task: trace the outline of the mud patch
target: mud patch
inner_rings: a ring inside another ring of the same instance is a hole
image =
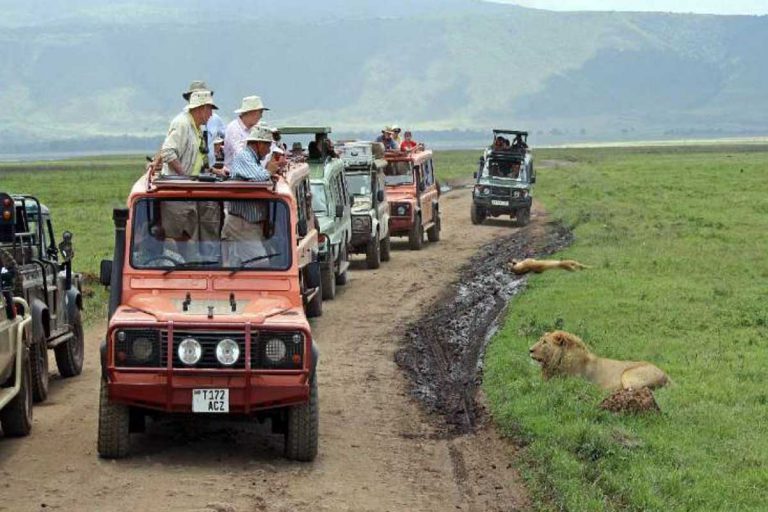
[[[524,288],[526,278],[509,273],[506,264],[512,258],[533,257],[550,254],[570,244],[572,240],[572,233],[559,224],[538,221],[482,247],[460,272],[460,277],[433,306],[427,309],[428,313],[408,327],[401,347],[395,355],[396,362],[407,374],[411,384],[409,393],[424,404],[427,409],[444,417],[446,423],[444,432],[447,436],[472,432],[482,414],[482,408],[475,399],[482,376],[482,363],[486,345],[497,329],[499,320],[511,298]]]

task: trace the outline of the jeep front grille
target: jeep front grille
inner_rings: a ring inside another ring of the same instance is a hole
[[[512,192],[512,188],[490,186],[491,192],[490,191],[491,196],[502,197],[507,198],[511,196]]]
[[[240,331],[174,331],[173,343],[172,366],[175,368],[201,368],[205,369],[216,368],[228,368],[241,369],[245,368],[245,333]],[[240,352],[238,359],[233,366],[226,367],[218,362],[215,351],[218,343],[225,338],[233,339],[238,345]],[[187,338],[193,338],[200,343],[202,350],[202,356],[197,364],[189,366],[182,363],[178,356],[178,349],[180,342]],[[161,362],[162,366],[167,365],[167,331],[162,331],[162,335],[163,341],[161,349]]]

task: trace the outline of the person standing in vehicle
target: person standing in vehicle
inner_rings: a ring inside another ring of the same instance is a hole
[[[219,108],[214,104],[211,91],[196,91],[191,94],[189,103],[183,112],[176,116],[171,122],[168,133],[161,147],[161,155],[163,163],[162,173],[166,175],[178,175],[195,176],[199,174],[203,166],[206,156],[206,145],[200,127],[206,123],[215,109]]]
[[[225,267],[233,267],[266,255],[265,244],[265,225],[270,221],[267,202],[252,200],[241,200],[227,202],[227,213],[221,235]],[[246,147],[234,157],[230,167],[230,179],[259,182],[268,182],[287,164],[281,151],[272,151],[273,136],[271,128],[261,125],[256,125],[250,131],[245,141]]]
[[[400,151],[406,152],[411,151],[417,147],[417,142],[412,139],[412,135],[411,131],[404,131],[404,139],[400,146]]]
[[[212,166],[215,160],[215,156],[213,146],[213,140],[217,135],[224,136],[226,126],[222,118],[214,111],[205,125],[204,130],[207,134],[208,162]],[[181,95],[188,104],[190,100],[191,94],[196,91],[210,91],[212,97],[214,93],[203,80],[195,80],[190,83],[188,90]]]
[[[260,96],[250,96],[242,98],[241,107],[234,112],[239,116],[228,124],[224,136],[225,142],[224,146],[225,162],[225,167],[229,167],[237,154],[243,150],[246,145],[246,140],[249,135],[250,130],[260,122],[264,111],[270,110],[263,105]]]

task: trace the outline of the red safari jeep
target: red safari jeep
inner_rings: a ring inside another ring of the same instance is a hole
[[[389,229],[391,236],[407,236],[411,250],[421,250],[425,230],[430,242],[439,242],[441,226],[439,206],[439,187],[436,181],[433,168],[432,151],[423,149],[413,152],[388,151],[384,154],[388,164],[385,170],[385,182],[390,209]]]
[[[285,455],[292,460],[310,461],[316,457],[318,441],[317,351],[303,307],[307,297],[319,294],[320,270],[318,259],[308,262],[302,242],[310,232],[306,219],[299,218],[299,207],[290,182],[282,178],[275,183],[223,182],[197,178],[156,176],[150,171],[136,182],[128,199],[128,209],[115,209],[115,260],[102,262],[100,281],[110,287],[108,331],[101,348],[101,382],[97,452],[107,459],[129,455],[131,432],[142,432],[147,414],[180,413],[271,419],[273,430],[285,434]],[[308,169],[294,169],[287,176],[307,174]]]

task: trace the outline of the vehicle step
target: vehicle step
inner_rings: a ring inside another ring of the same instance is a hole
[[[349,261],[345,261],[340,264],[340,268],[339,269],[338,274],[341,274],[345,272],[349,269],[350,265]]]
[[[425,223],[423,228],[425,231],[431,228],[435,225],[435,222],[427,222],[429,223]]]
[[[7,388],[0,388],[0,410],[9,402],[14,398],[18,390],[14,390],[13,386]]]
[[[70,331],[66,331],[49,339],[47,345],[48,349],[53,348],[74,338],[74,334]]]

